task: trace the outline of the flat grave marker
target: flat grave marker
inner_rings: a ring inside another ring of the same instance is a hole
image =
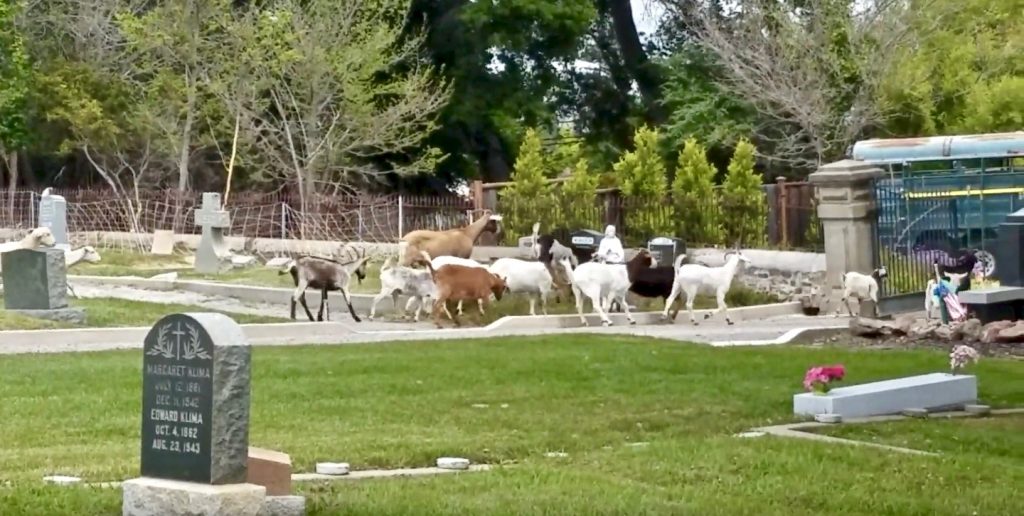
[[[814,416],[822,414],[838,414],[847,419],[900,413],[906,409],[936,409],[956,407],[975,403],[977,399],[977,378],[972,375],[941,373],[927,374],[836,388],[824,394],[802,393],[793,396],[794,414]]]

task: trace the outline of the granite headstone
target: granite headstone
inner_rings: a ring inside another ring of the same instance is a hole
[[[67,294],[68,290],[64,250],[55,248],[42,248],[38,249],[21,249],[0,254],[0,267],[2,274],[4,289],[4,308],[25,315],[52,320],[82,323],[85,319],[85,314],[83,309],[69,307]]]
[[[38,212],[38,227],[48,227],[53,234],[55,242],[54,247],[64,250],[70,250],[67,227],[67,203],[63,196],[50,194],[48,188],[40,198]]]
[[[250,378],[251,350],[239,325],[225,315],[213,313],[170,314],[157,322],[145,339],[143,357],[143,381],[141,475],[147,477],[210,484],[246,483],[249,442]]]
[[[998,244],[995,250],[995,256],[1000,286],[1024,287],[1024,208],[1008,215],[1005,221],[998,225]]]
[[[996,270],[1000,286],[959,292],[958,297],[982,324],[1002,320],[1015,320],[1024,317],[1024,208],[1008,215],[1005,221],[998,225],[998,243],[994,250]]]
[[[224,231],[230,227],[230,218],[228,212],[222,209],[220,193],[204,192],[202,198],[202,207],[194,213],[195,225],[203,227],[200,242],[197,248],[194,266],[195,271],[205,274],[212,274],[219,273],[221,269],[221,260],[229,254],[224,236]]]

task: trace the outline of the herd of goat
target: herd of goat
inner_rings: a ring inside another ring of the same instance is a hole
[[[714,267],[698,264],[684,264],[685,255],[680,255],[670,267],[660,267],[649,249],[639,249],[633,258],[624,263],[606,263],[598,257],[582,263],[569,249],[551,236],[539,234],[539,223],[534,225],[531,250],[533,259],[501,258],[488,265],[469,259],[477,238],[485,231],[496,232],[500,216],[486,214],[467,226],[444,231],[416,230],[403,236],[398,259],[387,257],[380,271],[381,289],[373,301],[369,313],[370,321],[375,317],[377,304],[390,296],[397,312],[399,295],[409,296],[401,315],[404,319],[415,303],[413,319],[418,322],[429,300],[432,304],[431,315],[436,326],[441,327],[441,311],[458,326],[464,302],[475,302],[483,315],[492,298],[499,302],[506,293],[529,295],[531,315],[537,315],[536,306],[539,300],[541,312],[546,315],[548,297],[554,292],[558,297],[572,295],[582,324],[588,325],[582,307],[587,299],[605,326],[613,325],[608,312],[614,303],[621,307],[629,324],[636,324],[625,296],[630,292],[643,298],[661,298],[665,303],[662,319],[674,320],[680,309],[669,312],[682,294],[692,323],[697,324],[692,307],[697,294],[715,295],[718,310],[731,325],[725,299],[736,275],[749,260],[737,249],[726,252],[725,265]],[[306,256],[290,261],[280,272],[291,274],[296,288],[291,299],[290,315],[294,320],[297,304],[301,304],[310,320],[315,320],[305,301],[305,291],[310,288],[321,291],[321,301],[316,320],[324,320],[325,309],[329,320],[328,291],[340,291],[353,319],[360,322],[351,302],[350,283],[353,277],[360,282],[365,278],[369,257],[362,251],[348,263],[320,257]],[[448,302],[457,302],[455,315],[449,309]]]

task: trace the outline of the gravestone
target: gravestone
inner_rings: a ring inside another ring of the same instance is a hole
[[[974,289],[957,293],[961,302],[969,308],[983,324],[1000,320],[1015,320],[1024,317],[1024,208],[1008,215],[1005,221],[998,225],[998,243],[995,249],[995,259],[1000,286],[982,289]]]
[[[196,271],[205,274],[215,274],[221,272],[221,260],[229,255],[228,249],[224,234],[226,229],[230,228],[230,220],[228,212],[222,209],[220,193],[204,192],[202,199],[202,208],[194,212],[195,225],[202,226],[202,233],[200,242],[196,252],[194,267]]]
[[[10,311],[37,318],[81,324],[85,321],[84,309],[69,307],[67,294],[68,290],[64,251],[54,248],[41,248],[39,249],[21,249],[0,254],[0,267],[2,274],[4,289],[4,308]]]
[[[170,230],[156,230],[154,233],[151,249],[151,254],[155,255],[168,256],[173,254],[174,248],[174,233]]]
[[[258,515],[266,492],[264,487],[247,483],[250,395],[250,348],[240,326],[227,316],[214,313],[170,314],[157,322],[145,339],[143,350],[143,384],[141,446],[141,478],[123,483],[123,515],[174,515],[195,514]]]
[[[70,246],[67,229],[67,204],[65,198],[59,195],[53,195],[49,193],[51,189],[45,189],[40,199],[38,210],[38,227],[49,227],[54,237],[55,243],[54,247],[64,250],[70,250]]]
[[[936,409],[956,407],[975,403],[977,399],[977,378],[972,375],[941,373],[928,374],[836,388],[823,394],[807,393],[798,394],[793,396],[794,414],[816,416],[822,414],[838,414],[845,418],[865,417],[900,413],[907,409]]]

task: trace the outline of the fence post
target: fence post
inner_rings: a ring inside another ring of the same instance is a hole
[[[483,182],[480,180],[473,180],[471,183],[471,189],[474,211],[478,212],[484,208],[483,187]]]
[[[788,248],[788,205],[786,181],[786,177],[780,176],[776,178],[777,188],[777,204],[780,240],[781,247]]]
[[[283,240],[287,238],[287,215],[286,206],[287,206],[285,202],[281,202],[280,205],[281,212],[280,217],[280,228],[281,226],[280,234],[280,238]]]
[[[404,202],[402,194],[398,194],[398,238],[400,241],[404,233]]]
[[[826,259],[826,284],[823,290],[827,294],[832,307],[840,300],[841,278],[847,271],[855,271],[867,274],[874,270],[876,250],[875,239],[877,221],[877,208],[872,191],[875,179],[884,173],[881,169],[859,161],[843,160],[822,166],[818,171],[810,175],[808,179],[814,185],[818,206],[817,210],[824,234],[824,243]],[[873,316],[874,304],[869,301],[860,304],[861,316]]]

